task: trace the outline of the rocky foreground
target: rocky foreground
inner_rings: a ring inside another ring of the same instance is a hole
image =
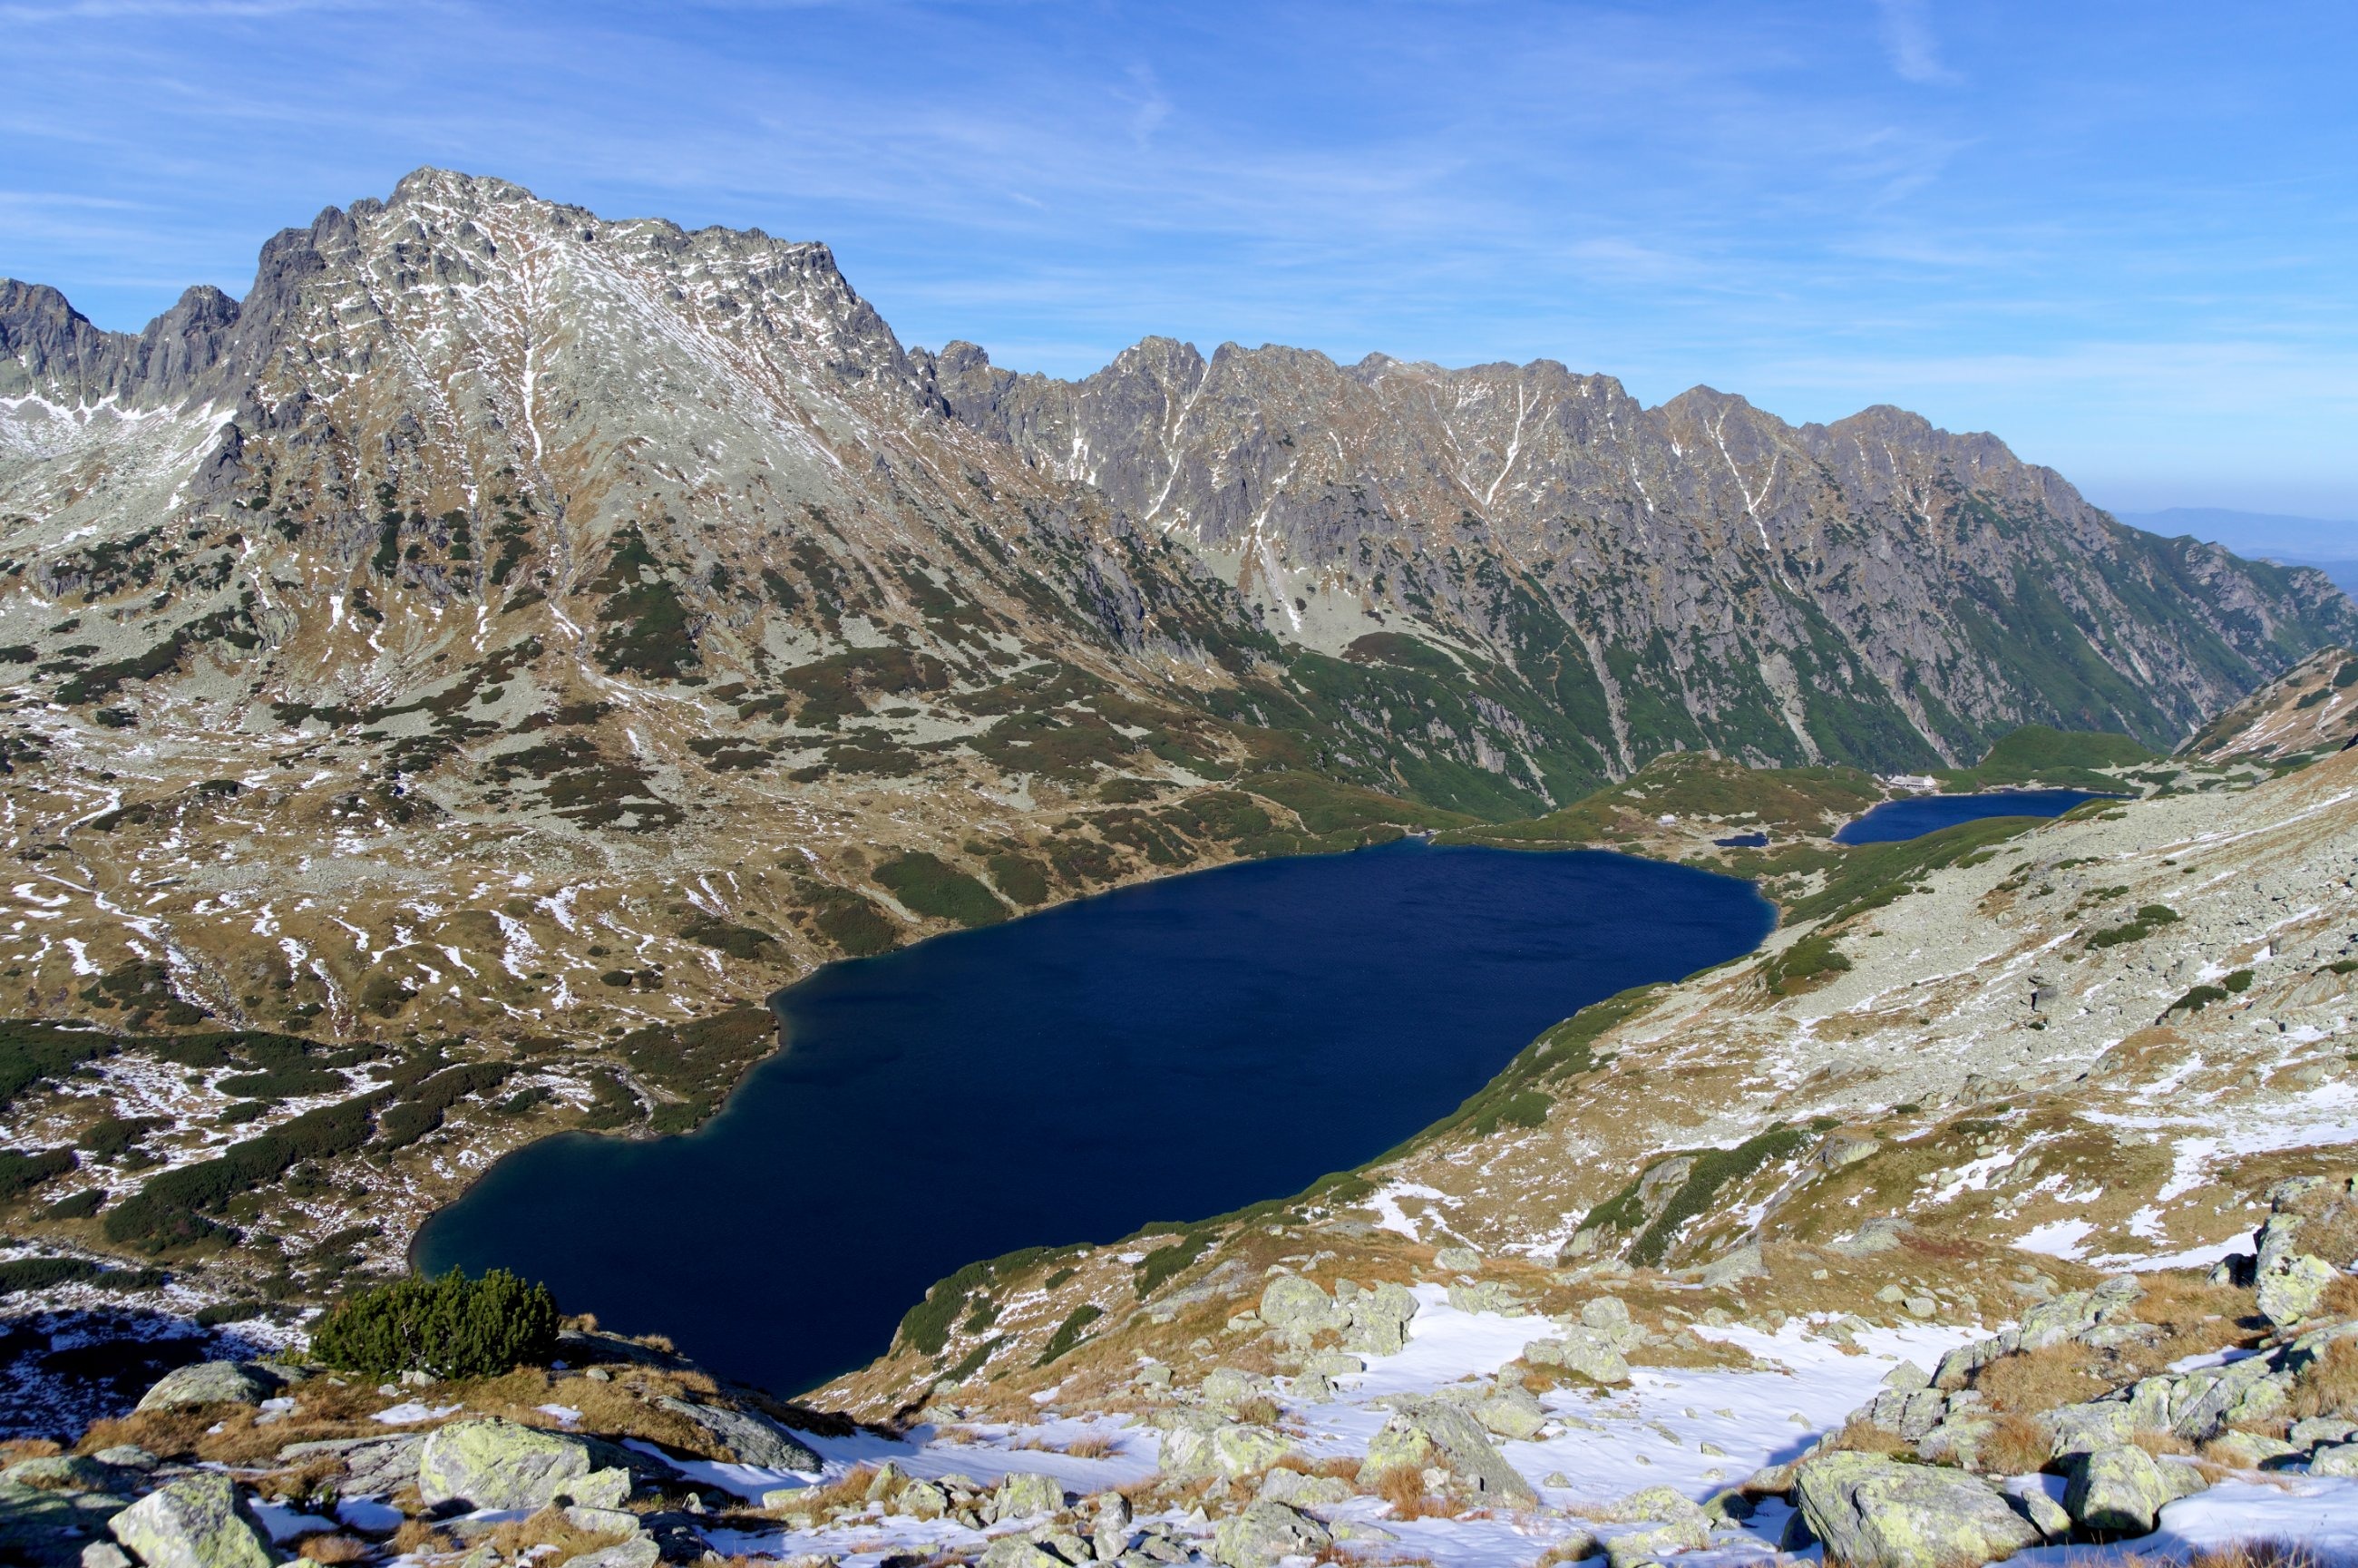
[[[2358,1242],[2358,1182],[2318,1178],[2280,1184],[2255,1247],[2209,1271],[2115,1276],[2076,1290],[2025,1269],[2018,1322],[1985,1336],[1908,1299],[1898,1327],[1831,1313],[1684,1321],[1591,1283],[1577,1307],[1549,1315],[1483,1304],[1478,1289],[1316,1283],[1306,1270],[1275,1269],[1225,1337],[1239,1361],[1180,1383],[1168,1363],[1142,1357],[1119,1395],[1068,1402],[1055,1388],[1011,1420],[970,1420],[943,1405],[891,1428],[862,1428],[716,1383],[656,1346],[577,1330],[552,1364],[490,1380],[370,1385],[297,1362],[197,1364],[167,1376],[127,1417],[93,1425],[70,1453],[20,1441],[0,1483],[0,1548],[17,1561],[101,1568],[259,1568],[291,1551],[317,1563],[573,1563],[604,1568],[752,1558],[817,1564],[1280,1568],[1288,1562],[1448,1564],[1728,1563],[1820,1554],[1832,1563],[1905,1568],[1979,1563],[2055,1546],[2133,1541],[2145,1552],[2293,1538],[2328,1556],[2358,1541],[2358,1285],[2331,1261]],[[1886,1223],[1844,1244],[1861,1261],[1928,1249],[1926,1238]],[[1274,1342],[1296,1359],[1288,1376],[1248,1370],[1256,1348]]]

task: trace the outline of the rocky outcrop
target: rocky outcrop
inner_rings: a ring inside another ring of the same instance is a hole
[[[266,1534],[228,1476],[201,1473],[166,1485],[118,1513],[108,1523],[113,1535],[147,1568],[266,1568],[279,1560]]]
[[[1316,1556],[1333,1544],[1331,1531],[1316,1519],[1282,1502],[1263,1499],[1253,1502],[1238,1514],[1221,1521],[1214,1535],[1214,1556],[1224,1568],[1274,1568],[1281,1559],[1291,1556]]]
[[[456,1502],[476,1509],[540,1509],[587,1483],[598,1466],[590,1445],[582,1440],[501,1420],[469,1420],[440,1426],[427,1438],[420,1455],[417,1484],[420,1496],[430,1504]]]
[[[1971,1475],[1928,1466],[1904,1465],[1866,1454],[1839,1453],[1813,1456],[1800,1466],[1796,1486],[1801,1518],[1824,1548],[1827,1561],[1843,1568],[1946,1568],[2002,1558],[2040,1541],[2039,1531],[1995,1486]]]
[[[1370,1484],[1387,1472],[1404,1468],[1421,1472],[1438,1467],[1448,1472],[1447,1486],[1487,1498],[1524,1503],[1535,1500],[1536,1493],[1492,1444],[1480,1424],[1463,1408],[1447,1400],[1403,1401],[1369,1444],[1359,1474],[1362,1484]]]
[[[137,1404],[138,1411],[152,1411],[217,1403],[258,1405],[283,1386],[280,1379],[263,1368],[239,1362],[214,1361],[196,1364],[173,1370],[149,1389]]]
[[[822,1465],[818,1455],[786,1429],[755,1411],[700,1404],[665,1396],[655,1400],[659,1407],[688,1419],[720,1439],[742,1464],[800,1473],[818,1471]]]

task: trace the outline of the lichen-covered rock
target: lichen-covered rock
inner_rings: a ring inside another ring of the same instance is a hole
[[[1339,1503],[1354,1495],[1350,1484],[1337,1477],[1307,1475],[1293,1469],[1277,1467],[1268,1470],[1257,1494],[1260,1499],[1284,1503],[1296,1508],[1323,1507]]]
[[[1466,1284],[1453,1283],[1447,1289],[1447,1299],[1453,1309],[1470,1314],[1487,1313],[1511,1317],[1525,1315],[1529,1309],[1521,1297],[1511,1286],[1498,1281],[1482,1281]]]
[[[1750,1243],[1733,1249],[1707,1264],[1700,1276],[1700,1282],[1707,1287],[1721,1288],[1752,1279],[1768,1277],[1768,1272],[1762,1251],[1758,1243]]]
[[[21,1485],[55,1490],[102,1491],[119,1489],[124,1478],[114,1467],[88,1455],[51,1455],[22,1460],[0,1471],[0,1477]]]
[[[1434,1253],[1434,1268],[1450,1272],[1469,1273],[1477,1271],[1482,1268],[1484,1260],[1480,1252],[1471,1247],[1443,1247]]]
[[[108,1527],[118,1541],[148,1568],[266,1568],[277,1560],[267,1535],[228,1476],[202,1472],[168,1484],[113,1516]]]
[[[2102,1400],[2060,1407],[2046,1419],[2052,1434],[2050,1454],[2060,1460],[2076,1454],[2090,1454],[2129,1444],[2137,1427],[2129,1403],[2118,1400]]]
[[[583,1440],[502,1420],[489,1419],[451,1422],[428,1434],[420,1453],[417,1484],[420,1497],[428,1506],[460,1501],[476,1509],[538,1509],[568,1494],[597,1467],[590,1444]]]
[[[1708,1545],[1708,1528],[1685,1521],[1650,1526],[1612,1535],[1604,1543],[1608,1568],[1642,1568],[1646,1565],[1658,1563],[1678,1552],[1703,1549]]]
[[[2276,1355],[2252,1357],[2215,1368],[2204,1368],[2187,1374],[2178,1386],[2178,1409],[2170,1431],[2190,1442],[2201,1443],[2215,1438],[2234,1422],[2265,1419],[2286,1402],[2288,1377],[2279,1373]]]
[[[152,1386],[138,1402],[136,1410],[146,1411],[214,1403],[259,1404],[275,1394],[282,1382],[264,1368],[235,1361],[211,1361],[176,1368]]]
[[[1498,1389],[1472,1407],[1476,1419],[1494,1435],[1513,1440],[1528,1440],[1537,1435],[1547,1422],[1546,1412],[1538,1400],[1525,1390],[1509,1387]]]
[[[1314,1281],[1294,1275],[1282,1275],[1271,1279],[1262,1292],[1259,1311],[1261,1321],[1270,1327],[1303,1341],[1323,1330],[1343,1331],[1349,1326],[1350,1314]]]
[[[652,1537],[640,1535],[628,1541],[568,1559],[568,1568],[654,1568],[662,1558],[661,1547]]]
[[[2283,1260],[2277,1268],[2261,1271],[2256,1282],[2256,1302],[2261,1314],[2280,1328],[2293,1325],[2318,1314],[2328,1289],[2341,1274],[2341,1271],[2315,1254],[2303,1254]]]
[[[1213,1466],[1230,1478],[1259,1474],[1293,1451],[1292,1442],[1273,1429],[1260,1424],[1239,1423],[1219,1427],[1213,1432],[1210,1451]]]
[[[2311,1455],[2309,1465],[2309,1474],[2322,1476],[2358,1476],[2358,1443],[2343,1443],[2319,1447]]]
[[[1875,1425],[1895,1433],[1911,1443],[1920,1441],[1940,1424],[1947,1411],[1949,1396],[1936,1390],[1921,1387],[1907,1390],[1892,1390],[1878,1395],[1865,1408],[1866,1418]]]
[[[979,1568],[1068,1568],[1065,1561],[1026,1535],[1018,1533],[1001,1536],[991,1541],[980,1556]]]
[[[1370,1442],[1358,1476],[1362,1485],[1369,1485],[1387,1472],[1403,1467],[1421,1471],[1436,1465],[1445,1468],[1466,1488],[1489,1497],[1527,1503],[1537,1498],[1528,1482],[1506,1462],[1471,1415],[1463,1408],[1439,1400],[1403,1403]]]
[[[759,1412],[698,1404],[666,1395],[654,1400],[656,1404],[703,1427],[730,1449],[741,1464],[799,1473],[817,1472],[823,1465],[818,1455],[786,1429]]]
[[[2069,1462],[2063,1507],[2082,1528],[2103,1535],[2142,1535],[2154,1529],[2159,1511],[2176,1494],[2150,1455],[2138,1447],[2125,1445],[2077,1454]]]
[[[1411,1292],[1397,1283],[1387,1281],[1354,1295],[1348,1303],[1349,1326],[1345,1335],[1345,1348],[1361,1354],[1385,1356],[1400,1353],[1408,1343],[1408,1325],[1419,1312],[1420,1303]]]
[[[1271,1568],[1283,1557],[1295,1555],[1311,1556],[1325,1551],[1332,1543],[1332,1535],[1321,1522],[1295,1508],[1273,1500],[1256,1500],[1236,1515],[1221,1521],[1214,1534],[1214,1557],[1228,1568]]]
[[[1522,1357],[1534,1366],[1554,1366],[1606,1387],[1628,1383],[1631,1372],[1624,1356],[1606,1336],[1594,1329],[1581,1326],[1563,1328],[1557,1336],[1533,1341],[1523,1346]]]
[[[993,1498],[993,1518],[1000,1521],[1055,1514],[1065,1506],[1065,1495],[1062,1483],[1055,1476],[1036,1472],[1015,1472],[1001,1477]]]
[[[1815,1454],[1798,1467],[1796,1481],[1801,1513],[1809,1530],[1825,1545],[1827,1562],[1851,1568],[1949,1568],[2002,1558],[2039,1541],[2039,1531],[1995,1487],[1978,1477],[1935,1466],[1899,1464],[1879,1456],[1851,1452]]]
[[[1227,1410],[1247,1399],[1269,1393],[1271,1386],[1267,1378],[1229,1368],[1216,1368],[1205,1376],[1198,1389],[1205,1405],[1219,1410]]]
[[[1592,1510],[1595,1516],[1615,1522],[1632,1523],[1650,1522],[1709,1524],[1709,1516],[1704,1508],[1675,1487],[1667,1485],[1646,1487],[1622,1497],[1604,1508]]]

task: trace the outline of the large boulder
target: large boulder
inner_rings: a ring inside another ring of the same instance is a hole
[[[1260,1473],[1293,1451],[1291,1441],[1271,1427],[1250,1423],[1238,1423],[1217,1428],[1212,1433],[1211,1455],[1214,1467],[1229,1477],[1239,1477]]]
[[[148,1568],[267,1568],[277,1561],[266,1532],[227,1476],[204,1472],[169,1483],[114,1516],[108,1527],[118,1541]]]
[[[1460,1406],[1439,1400],[1405,1401],[1370,1442],[1358,1476],[1362,1485],[1370,1485],[1387,1472],[1404,1467],[1421,1471],[1437,1465],[1448,1469],[1460,1486],[1488,1497],[1520,1502],[1535,1502],[1538,1497],[1528,1482],[1505,1461],[1471,1414]]]
[[[1877,1455],[1841,1451],[1815,1454],[1799,1466],[1795,1478],[1801,1516],[1825,1549],[1826,1561],[1845,1568],[1949,1568],[2003,1558],[2040,1541],[2039,1531],[1995,1486],[1976,1476],[1931,1465],[1899,1464]]]
[[[2291,1326],[2318,1314],[2327,1292],[2342,1271],[2320,1256],[2303,1253],[2282,1261],[2277,1268],[2261,1271],[2256,1282],[2256,1302],[2261,1314],[2279,1328]]]
[[[1315,1282],[1294,1275],[1282,1275],[1271,1280],[1260,1299],[1259,1313],[1263,1324],[1304,1345],[1319,1331],[1345,1332],[1350,1325],[1349,1309],[1338,1305]]]
[[[1489,1433],[1505,1439],[1529,1440],[1540,1433],[1548,1417],[1539,1400],[1522,1389],[1503,1386],[1472,1406],[1475,1416]]]
[[[1408,1341],[1408,1325],[1417,1314],[1421,1304],[1410,1290],[1388,1281],[1369,1290],[1357,1292],[1347,1302],[1349,1325],[1345,1334],[1345,1349],[1367,1355],[1394,1355],[1404,1349]]]
[[[2301,1254],[2320,1254],[2330,1267],[2339,1269],[2358,1265],[2358,1177],[2338,1179],[2320,1176],[2290,1178],[2274,1184],[2266,1195],[2271,1207],[2270,1217],[2255,1234],[2256,1255],[2251,1265],[2259,1278],[2277,1271]]]
[[[1334,1541],[1331,1533],[1319,1520],[1286,1504],[1271,1500],[1257,1500],[1218,1524],[1214,1536],[1214,1558],[1227,1568],[1272,1568],[1283,1556],[1314,1556],[1325,1551]]]
[[[2115,1449],[2131,1443],[2138,1428],[2130,1403],[2120,1400],[2103,1400],[2059,1407],[2046,1419],[2052,1434],[2050,1453],[2057,1459]]]
[[[759,1412],[698,1404],[668,1396],[656,1399],[657,1406],[678,1414],[704,1428],[730,1450],[739,1463],[765,1468],[813,1474],[822,1469],[821,1457],[783,1426]]]
[[[581,1439],[497,1419],[454,1422],[429,1433],[420,1452],[417,1485],[421,1499],[431,1507],[455,1501],[477,1509],[536,1510],[571,1491],[598,1466],[591,1446]]]
[[[1891,1389],[1880,1393],[1863,1410],[1866,1420],[1875,1425],[1895,1433],[1910,1443],[1919,1442],[1939,1426],[1946,1414],[1949,1401],[1948,1395],[1926,1386],[1908,1390]]]
[[[1630,1381],[1630,1369],[1623,1354],[1604,1333],[1585,1326],[1565,1327],[1557,1336],[1531,1342],[1523,1347],[1523,1358],[1533,1365],[1557,1367],[1600,1385],[1617,1386]]]
[[[1065,1495],[1061,1482],[1055,1476],[1036,1472],[1016,1472],[1004,1476],[1000,1482],[993,1498],[993,1518],[999,1521],[1052,1515],[1065,1507]]]
[[[2277,1355],[2255,1356],[2215,1368],[2204,1368],[2187,1374],[2178,1382],[2171,1432],[2187,1441],[2202,1444],[2219,1435],[2235,1422],[2262,1420],[2273,1415],[2288,1401],[2290,1375],[2280,1368]]]
[[[1256,1495],[1261,1500],[1280,1502],[1298,1509],[1335,1505],[1354,1496],[1351,1485],[1338,1477],[1310,1475],[1282,1466],[1268,1469]]]
[[[2101,1535],[2142,1535],[2154,1530],[2161,1508],[2175,1498],[2177,1492],[2151,1456],[2139,1447],[2124,1445],[2077,1454],[2069,1461],[2063,1507],[2082,1528]]]
[[[276,1394],[282,1381],[260,1367],[233,1361],[211,1361],[178,1368],[152,1386],[138,1402],[136,1411],[145,1411],[220,1403],[256,1405]]]

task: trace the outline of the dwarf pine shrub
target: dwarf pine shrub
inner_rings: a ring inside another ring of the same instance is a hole
[[[312,1336],[312,1355],[327,1365],[372,1376],[422,1370],[439,1378],[479,1378],[503,1375],[524,1364],[546,1364],[556,1348],[559,1313],[548,1288],[495,1268],[474,1281],[456,1270],[433,1279],[413,1275],[361,1290],[334,1306]]]

